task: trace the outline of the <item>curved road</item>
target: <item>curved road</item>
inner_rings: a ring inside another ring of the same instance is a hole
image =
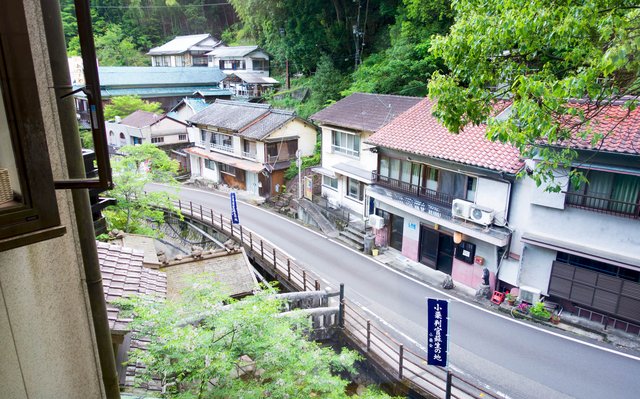
[[[601,345],[565,334],[520,322],[450,296],[450,332],[451,336],[449,359],[452,369],[483,383],[493,391],[510,398],[536,399],[545,398],[632,398],[640,394],[640,358],[613,350],[608,345]],[[393,326],[400,338],[419,347],[426,340],[426,297],[449,297],[446,293],[399,274],[373,259],[333,241],[292,221],[257,207],[239,202],[239,215],[241,223],[275,244],[334,288],[344,282],[347,298],[358,303],[372,313],[372,319],[379,318]],[[179,196],[183,199],[215,209],[224,214],[230,215],[229,197],[182,187]]]

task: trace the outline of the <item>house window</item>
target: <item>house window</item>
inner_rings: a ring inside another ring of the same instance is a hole
[[[466,200],[474,202],[475,200],[476,187],[477,183],[477,178],[471,177],[467,177],[467,183]]]
[[[152,143],[163,143],[164,141],[164,137],[152,137],[151,140]]]
[[[567,195],[567,203],[574,206],[597,210],[604,212],[625,215],[636,218],[640,217],[640,176],[626,175],[601,171],[588,170],[590,171],[583,171],[589,183],[583,183],[578,187],[571,186]]]
[[[178,137],[179,141],[187,141],[187,135],[185,134],[180,134]]]
[[[122,146],[126,145],[126,138],[124,134],[124,133],[121,132],[119,135],[120,146]]]
[[[110,131],[109,134],[109,143],[113,145],[115,145],[117,144],[115,138],[115,133],[112,131]]]
[[[210,141],[214,148],[224,151],[229,152],[233,152],[232,136],[215,132],[211,132],[211,137]]]
[[[333,152],[341,153],[356,157],[359,156],[360,146],[360,136],[355,134],[351,134],[349,133],[332,130],[332,148]]]
[[[185,65],[184,62],[184,57],[182,56],[176,56],[175,59],[177,68],[178,67],[183,67]]]
[[[347,196],[356,200],[361,201],[363,200],[364,188],[364,184],[356,180],[351,178],[347,178],[347,184],[348,188],[347,192]]]
[[[252,66],[253,70],[260,71],[268,71],[269,69],[269,62],[268,60],[260,59],[252,59]]]
[[[338,188],[338,181],[336,178],[332,178],[327,176],[323,176],[322,178],[322,182],[323,186],[331,188],[335,190],[339,189]]]
[[[235,167],[222,163],[219,164],[220,172],[234,176],[236,175],[236,171]]]
[[[215,171],[215,162],[205,158],[204,163],[205,168]]]
[[[235,70],[244,70],[245,68],[245,64],[243,60],[226,60],[220,62],[223,63],[223,67],[220,69]]]

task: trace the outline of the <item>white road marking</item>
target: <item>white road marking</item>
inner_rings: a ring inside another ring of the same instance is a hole
[[[640,357],[617,351],[614,349],[604,347],[588,342],[535,326],[492,311],[480,306],[463,300],[444,291],[427,284],[403,273],[344,244],[334,239],[325,236],[307,227],[275,213],[269,212],[273,215],[278,217],[286,222],[294,224],[318,236],[326,239],[343,247],[344,248],[353,252],[404,278],[458,302],[484,312],[538,331],[552,335],[556,337],[604,351],[613,354],[628,358],[633,360],[640,361]],[[182,189],[225,197],[224,195],[217,193],[190,188],[182,188]],[[262,211],[267,212],[262,208],[245,202],[241,202],[245,205],[253,207]],[[287,254],[290,258],[295,259]]]

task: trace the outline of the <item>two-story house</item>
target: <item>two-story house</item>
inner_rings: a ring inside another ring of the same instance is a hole
[[[259,47],[255,46],[220,46],[207,53],[208,59],[208,66],[218,68],[228,74],[240,71],[268,77],[270,74],[270,55]]]
[[[215,39],[209,34],[199,34],[195,35],[177,36],[172,40],[160,46],[151,49],[147,54],[151,56],[152,67],[186,67],[199,66],[206,67],[208,63],[208,58],[207,54],[215,48],[224,45],[222,41]]]
[[[316,130],[314,126],[290,111],[275,109],[267,104],[257,104],[223,100],[218,101],[189,118],[189,122],[200,129],[200,138],[192,148],[186,149],[191,158],[192,177],[200,177],[263,197],[267,197],[279,193],[284,182],[284,171],[289,167],[297,152],[302,156],[308,156],[313,154],[316,141]]]
[[[181,145],[188,144],[189,140],[186,123],[172,118],[166,115],[139,110],[120,120],[105,122],[108,141],[111,146],[118,147],[126,145],[133,145],[145,143],[152,143],[158,146]]]
[[[355,93],[314,114],[310,118],[322,128],[322,166],[312,169],[322,175],[322,196],[327,198],[331,204],[344,207],[364,217],[368,216],[368,206],[364,200],[365,187],[372,183],[372,171],[377,170],[377,157],[370,145],[363,144],[373,133],[419,102],[421,98],[404,96]]]
[[[559,149],[569,147],[577,151],[578,157],[571,167],[584,173],[588,182],[576,186],[568,182],[569,169],[557,169],[555,178],[562,188],[561,192],[553,193],[545,191],[545,187],[538,187],[528,178],[515,186],[510,224],[516,228],[511,251],[520,254],[520,263],[513,273],[521,290],[532,292],[535,298],[538,294],[546,295],[572,313],[634,333],[640,332],[640,110],[630,111],[620,105],[610,105],[593,116],[590,127],[605,137],[594,144],[590,142],[591,135],[585,140],[577,138],[554,146]],[[595,107],[578,104],[589,115]],[[527,161],[529,168],[535,167],[536,159]]]
[[[490,272],[490,284],[495,287],[497,270],[507,254],[511,236],[507,223],[509,216],[509,202],[516,173],[524,166],[516,149],[503,143],[492,142],[485,138],[486,125],[470,126],[457,135],[450,133],[432,114],[433,101],[425,99],[394,119],[365,140],[365,144],[372,146],[377,154],[377,164],[371,177],[372,182],[364,195],[370,217],[370,225],[375,228],[377,244],[394,248],[407,257],[424,265],[451,275],[454,281],[475,288],[481,283],[484,267]]]

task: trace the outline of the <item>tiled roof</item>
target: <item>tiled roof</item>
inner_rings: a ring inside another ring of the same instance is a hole
[[[260,48],[254,45],[255,46],[238,46],[218,47],[206,54],[209,55],[220,58],[224,58],[243,57]]]
[[[240,131],[239,135],[245,138],[258,140],[262,140],[275,130],[282,126],[286,123],[295,118],[295,112],[291,111],[280,110],[272,109],[268,114]]]
[[[131,114],[121,120],[120,124],[137,128],[141,128],[149,126],[155,123],[164,118],[164,115],[145,111],[141,110],[137,110]]]
[[[362,131],[366,131],[375,132],[399,115],[419,102],[421,98],[403,96],[359,93],[355,93],[312,115],[310,119],[322,124],[332,125]]]
[[[497,142],[492,142],[485,137],[486,125],[474,126],[467,127],[459,134],[450,133],[432,114],[433,102],[428,99],[424,99],[417,104],[369,137],[366,143],[427,157],[443,159],[451,161],[509,173],[516,173],[522,168],[523,163],[519,157],[519,152],[512,146]]]
[[[585,115],[590,121],[590,127],[595,133],[604,135],[604,138],[592,146],[591,140],[594,135],[590,133],[585,139],[578,138],[576,134],[570,142],[570,147],[577,149],[596,149],[600,151],[607,152],[633,154],[640,155],[640,108],[630,111],[621,105],[610,105],[602,107],[590,107],[585,104],[577,104],[572,106],[581,107]],[[581,124],[580,129],[584,131]]]
[[[101,66],[99,69],[99,76],[100,84],[102,89],[108,89],[125,86],[136,88],[154,86],[216,86],[227,76],[219,68],[199,67],[133,67]]]
[[[192,116],[189,121],[193,123],[231,130],[236,132],[244,128],[257,119],[269,113],[270,105],[266,104],[260,104],[222,100],[216,100],[216,102]]]
[[[158,271],[142,267],[144,255],[142,251],[105,243],[97,242],[98,255],[108,313],[109,324],[112,331],[126,331],[129,319],[121,317],[119,309],[109,304],[115,299],[143,294],[165,297],[167,288],[166,275]]]
[[[189,50],[194,50],[207,51],[212,49],[221,42],[212,38],[210,34],[199,34],[193,35],[177,36],[172,40],[160,46],[151,49],[147,54],[150,55],[179,54]],[[197,46],[208,39],[211,39],[212,44]]]

